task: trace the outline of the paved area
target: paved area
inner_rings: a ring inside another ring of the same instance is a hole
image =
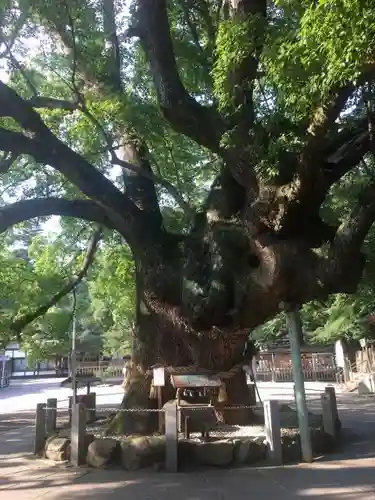
[[[121,470],[92,470],[84,468],[75,469],[64,466],[55,466],[51,462],[34,458],[29,452],[32,446],[33,426],[14,426],[0,432],[0,500],[81,500],[136,500],[232,500],[274,498],[280,500],[295,499],[366,500],[375,499],[374,469],[375,465],[375,398],[360,398],[351,394],[343,394],[338,397],[340,415],[345,429],[346,445],[334,455],[310,465],[279,467],[245,468],[233,470],[212,469],[185,473],[171,474],[149,471],[132,473]],[[289,399],[292,394],[292,387],[278,385],[261,389],[262,396]],[[307,390],[311,407],[316,403],[322,387],[314,386]],[[15,411],[4,414],[4,409],[9,411],[3,392],[0,407],[3,419],[13,417]],[[34,387],[33,406],[38,402],[34,398],[45,397],[49,390],[37,391]],[[106,387],[106,397],[115,399],[113,387]],[[17,389],[16,393],[10,393],[11,397],[16,397]]]

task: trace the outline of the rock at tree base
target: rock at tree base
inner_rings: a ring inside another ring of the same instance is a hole
[[[45,446],[45,456],[49,459],[55,461],[64,461],[68,460],[70,441],[68,438],[54,436],[48,439]]]
[[[139,437],[132,437],[121,442],[121,466],[127,470],[136,470],[145,467],[153,466],[156,463],[162,463],[165,459],[165,436],[143,436]]]
[[[116,457],[119,447],[119,443],[116,439],[108,438],[100,438],[95,440],[89,444],[86,459],[87,464],[95,468],[99,468],[104,467],[113,461]]]
[[[234,463],[239,464],[254,464],[262,461],[266,459],[267,453],[267,449],[264,438],[257,438],[253,439],[249,438],[247,439],[239,439],[234,441],[235,445],[234,454]]]

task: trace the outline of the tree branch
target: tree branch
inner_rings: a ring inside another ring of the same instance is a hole
[[[58,292],[51,297],[47,302],[40,306],[34,311],[23,315],[14,320],[10,327],[10,328],[16,335],[22,332],[25,327],[39,317],[45,314],[50,308],[54,306],[64,297],[69,293],[74,290],[86,275],[93,262],[98,245],[99,242],[102,237],[102,229],[98,228],[94,232],[89,241],[86,253],[86,255],[81,268],[72,280],[68,283]]]
[[[229,66],[227,78],[230,83],[232,96],[231,103],[229,111],[232,127],[238,127],[239,138],[242,142],[254,125],[254,113],[253,92],[254,82],[257,76],[259,60],[263,49],[267,24],[266,22],[267,14],[267,0],[228,0],[230,15],[233,23],[242,26],[241,35],[244,39],[244,42],[249,44],[248,54],[234,68]],[[227,30],[233,29],[231,24],[223,29]]]
[[[144,150],[148,147],[144,144],[137,150],[136,146],[129,141],[126,146],[115,148],[112,136],[107,132],[103,126],[89,110],[82,99],[79,104],[81,110],[99,131],[107,145],[107,148],[111,158],[111,163],[122,167],[126,171],[131,172],[133,177],[136,175],[141,178],[136,182],[141,185],[136,188],[138,199],[142,191],[147,192],[154,198],[153,202],[149,207],[154,212],[158,211],[160,214],[154,186],[152,190],[154,195],[151,195],[149,187],[144,184],[141,180],[142,177],[149,180],[154,184],[157,184],[165,188],[177,202],[189,218],[193,217],[193,212],[190,206],[175,186],[167,180],[160,176],[155,175],[152,170],[151,166],[144,155],[139,155],[140,148]],[[123,158],[119,158],[116,149],[127,150],[127,154],[123,155]],[[132,162],[125,160],[125,156],[129,157],[130,150],[132,150],[132,156],[134,160]],[[145,205],[145,200],[143,200],[142,205]]]
[[[24,200],[9,204],[0,208],[0,234],[15,225],[33,218],[55,215],[73,217],[89,221],[98,223],[111,229],[115,229],[116,227],[101,206],[90,200],[70,200],[58,198],[36,198],[34,199]]]
[[[141,226],[149,233],[150,229],[149,221],[146,214],[139,210],[133,202],[118,189],[100,172],[83,157],[69,148],[51,132],[31,106],[18,96],[16,92],[0,81],[0,111],[2,116],[9,116],[15,119],[33,138],[27,137],[23,134],[0,128],[0,150],[31,155],[36,161],[50,165],[60,172],[83,192],[87,196],[95,201],[105,208],[107,213],[111,212],[111,218],[116,227],[125,237],[129,238],[129,230],[132,225],[140,236]],[[161,228],[153,227],[155,234]]]
[[[140,37],[141,43],[148,58],[161,110],[166,118],[176,131],[185,135],[214,152],[218,152],[220,148],[220,139],[225,128],[223,120],[215,108],[201,105],[189,94],[183,85],[179,76],[175,59],[168,18],[166,0],[138,0],[137,5],[135,34]]]
[[[103,0],[103,9],[104,31],[110,46],[110,55],[108,72],[110,85],[116,90],[122,90],[121,67],[121,57],[116,24],[114,2],[113,0]]]
[[[60,109],[69,111],[73,111],[79,109],[77,102],[58,99],[37,95],[24,101],[34,108],[56,109]]]
[[[357,203],[347,220],[340,225],[330,248],[324,280],[331,292],[353,293],[357,288],[358,282],[361,278],[366,261],[365,257],[361,252],[362,246],[367,235],[375,220],[375,182],[373,182],[361,191],[357,199]]]
[[[76,24],[72,16],[68,3],[64,0],[66,16],[56,15],[56,11],[47,10],[43,13],[49,26],[61,39],[63,43],[69,50],[72,56],[72,71],[71,80],[68,84],[75,94],[81,110],[100,131],[107,145],[113,164],[115,159],[112,135],[108,133],[87,107],[80,89],[76,83],[76,74],[78,70],[82,73],[86,82],[92,85],[107,99],[109,94],[115,94],[121,101],[123,97],[123,91],[120,78],[120,50],[118,44],[115,21],[112,7],[107,5],[114,0],[105,0],[107,8],[107,17],[105,21],[109,21],[108,14],[112,20],[105,28],[108,36],[112,33],[112,39],[106,38],[112,44],[112,57],[117,59],[112,61],[112,67],[116,70],[117,80],[114,85],[113,79],[107,78],[104,74],[93,71],[91,61],[86,61],[82,54],[78,49],[76,37]],[[128,165],[126,172],[132,172],[131,183],[137,193],[137,200],[143,198],[142,202],[143,206],[149,205],[152,198],[155,201],[151,211],[153,214],[160,213],[154,182],[152,169],[140,168],[135,165]],[[123,130],[116,130],[115,135],[125,134]],[[153,228],[161,226],[153,219]],[[69,32],[65,29],[67,22],[70,28]],[[173,195],[173,186],[169,186],[171,194]],[[128,191],[128,198],[132,199]],[[164,185],[167,189],[167,180]],[[133,149],[137,149],[136,144]]]

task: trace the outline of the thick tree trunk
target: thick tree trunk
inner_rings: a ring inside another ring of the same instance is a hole
[[[224,382],[222,390],[217,392],[214,398],[215,405],[218,410],[219,419],[226,423],[248,425],[253,421],[253,413],[250,407],[255,405],[255,401],[251,396],[242,366],[249,363],[249,356],[242,356],[248,335],[244,332],[234,338],[228,338],[228,342],[223,342],[214,334],[201,343],[201,352],[197,352],[193,356],[191,349],[186,348],[186,343],[181,340],[179,328],[173,331],[165,325],[165,318],[143,318],[138,327],[135,342],[135,348],[124,385],[125,394],[121,407],[123,411],[116,416],[109,429],[109,433],[130,434],[146,433],[157,431],[158,417],[156,412],[135,411],[139,409],[157,409],[158,405],[155,392],[152,387],[152,365],[163,365],[166,369],[166,385],[162,390],[162,404],[176,397],[176,391],[170,383],[170,373],[194,372],[201,373],[207,372],[219,374]],[[199,364],[193,364],[193,358],[202,360]]]

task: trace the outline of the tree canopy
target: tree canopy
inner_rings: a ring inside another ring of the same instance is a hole
[[[0,85],[0,179],[1,339],[19,338],[37,356],[65,346],[72,312],[71,291],[77,289],[81,333],[105,332],[99,349],[128,349],[143,305],[149,314],[162,314],[169,325],[179,325],[188,351],[203,343],[201,333],[248,331],[275,317],[284,304],[303,305],[307,328],[324,341],[337,335],[362,336],[365,316],[371,312],[373,295],[375,192],[374,147],[375,8],[371,0],[272,0],[57,0],[0,0],[0,62],[4,77]],[[61,216],[59,231],[46,235],[51,216]],[[263,330],[273,334],[279,330],[280,316]]]

